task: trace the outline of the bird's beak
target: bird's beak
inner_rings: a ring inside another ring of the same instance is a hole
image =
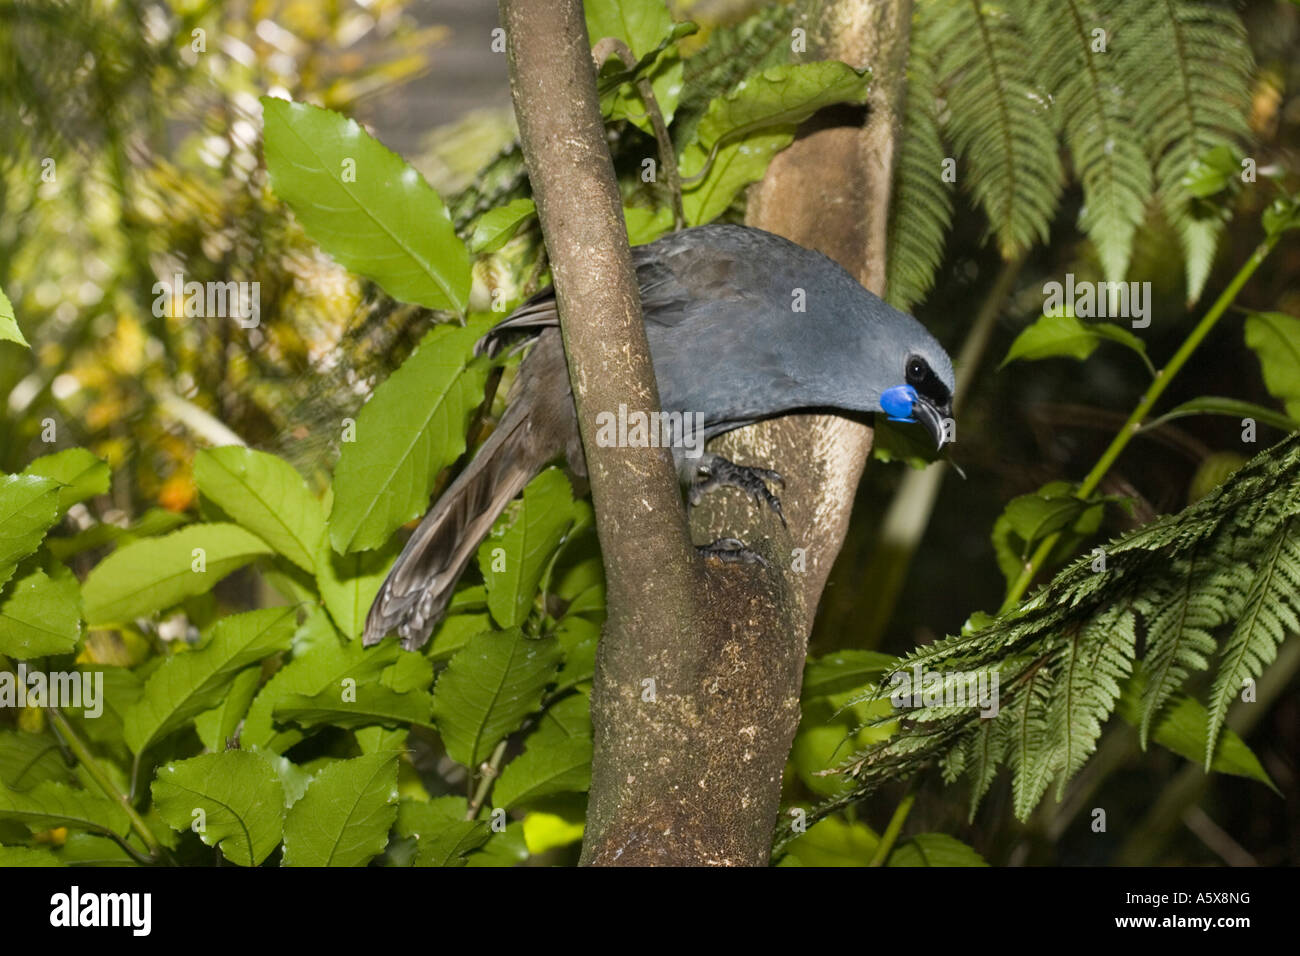
[[[918,395],[912,406],[912,413],[916,420],[924,425],[936,442],[939,451],[949,440],[948,422],[952,421],[952,410],[951,401],[942,406],[937,406],[923,396]]]

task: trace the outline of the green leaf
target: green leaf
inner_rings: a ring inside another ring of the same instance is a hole
[[[485,822],[460,820],[447,824],[436,832],[420,838],[414,864],[418,867],[456,867],[465,865],[465,856],[488,841],[491,832]]]
[[[192,525],[162,537],[139,540],[123,547],[106,558],[87,575],[82,591],[87,623],[94,628],[124,623],[173,606],[186,598],[208,592],[225,576],[271,550],[259,538],[233,524],[215,523]]]
[[[1115,341],[1137,353],[1150,368],[1144,343],[1130,332],[1116,325],[1104,323],[1086,324],[1069,314],[1042,316],[1017,336],[999,367],[1003,367],[1017,359],[1034,361],[1054,357],[1070,357],[1080,360],[1088,359],[1103,340]]]
[[[240,672],[271,654],[288,649],[295,626],[296,608],[280,606],[222,618],[211,628],[203,645],[197,650],[177,653],[166,659],[150,676],[139,699],[125,714],[124,739],[135,754],[140,755],[152,744],[217,704]]]
[[[813,867],[865,867],[869,865],[879,845],[879,836],[864,823],[846,821],[837,816],[828,816],[814,824],[789,844],[787,858],[799,865]],[[784,860],[782,865],[792,865]]]
[[[538,586],[547,564],[573,522],[572,492],[568,480],[558,468],[549,468],[536,477],[524,488],[522,501],[515,504],[500,518],[478,548],[478,561],[488,592],[488,605],[494,619],[503,627],[512,627],[526,620],[535,600]]]
[[[1209,715],[1205,707],[1192,697],[1180,694],[1172,697],[1160,712],[1149,735],[1156,743],[1194,763],[1199,763],[1204,757]],[[1217,745],[1210,769],[1216,772],[1248,778],[1262,783],[1277,792],[1277,788],[1247,744],[1230,727],[1225,729]],[[1139,729],[1143,718],[1140,708],[1144,681],[1136,679],[1128,683],[1116,709],[1122,720]]]
[[[583,5],[589,38],[594,48],[605,37],[615,37],[627,45],[638,62],[632,71],[617,56],[601,66],[602,113],[610,121],[629,120],[644,132],[653,135],[653,128],[638,90],[630,81],[636,76],[648,76],[666,125],[671,123],[682,89],[683,64],[680,55],[673,47],[677,39],[695,31],[692,24],[675,24],[663,0],[591,0]]]
[[[9,341],[14,342],[25,347],[29,347],[17,323],[12,304],[3,291],[0,289],[0,341]]]
[[[58,867],[67,865],[48,849],[39,848],[0,846],[0,868],[27,867]]]
[[[870,78],[869,71],[858,72],[837,60],[771,67],[738,83],[728,94],[714,99],[697,127],[697,139],[682,151],[680,170],[684,180],[700,175],[708,165],[708,171],[699,182],[683,184],[683,205],[689,225],[705,224],[725,212],[742,188],[762,177],[772,157],[793,140],[797,126],[825,106],[843,102],[862,103],[866,100]],[[717,149],[710,166],[710,154]]]
[[[1260,361],[1265,384],[1270,394],[1284,402],[1289,418],[1300,419],[1300,318],[1277,312],[1251,314],[1245,321],[1245,342],[1256,354]]]
[[[1262,423],[1286,432],[1300,431],[1300,422],[1275,410],[1253,403],[1227,397],[1203,396],[1181,404],[1145,424],[1143,428],[1151,428],[1159,424],[1179,418],[1203,414],[1221,415],[1237,419],[1252,418]]]
[[[124,808],[119,803],[59,783],[44,781],[23,794],[0,786],[0,819],[17,820],[35,831],[59,827],[95,830],[125,836],[130,832],[130,821]]]
[[[219,705],[198,715],[194,721],[196,731],[205,748],[211,751],[221,750],[236,733],[260,684],[261,665],[247,667],[235,676]]]
[[[469,767],[477,767],[489,754],[497,742],[516,729],[525,717],[540,707],[543,690],[552,681],[560,659],[559,646],[553,638],[529,639],[516,627],[506,631],[476,635],[451,660],[435,686],[433,714],[448,753],[453,759]]]
[[[58,510],[61,515],[74,504],[94,496],[108,493],[110,483],[110,470],[108,464],[83,448],[73,448],[35,459],[22,473],[50,479],[58,484]]]
[[[471,285],[469,257],[439,196],[409,164],[364,132],[355,121],[321,108],[264,96],[264,150],[274,192],[291,207],[308,234],[344,266],[379,283],[393,298],[435,309],[450,309],[464,315]]]
[[[284,812],[283,790],[277,772],[263,756],[245,751],[231,750],[174,762],[160,768],[152,786],[155,808],[166,823],[177,831],[195,830],[205,845],[220,848],[226,860],[243,866],[256,866],[262,863],[280,843]]]
[[[273,706],[276,721],[292,721],[306,727],[327,724],[351,728],[378,725],[393,727],[415,725],[432,728],[430,717],[432,702],[428,693],[423,691],[398,692],[377,684],[358,684],[355,689],[327,690],[314,695],[289,694]]]
[[[329,521],[333,549],[341,553],[375,548],[385,543],[397,528],[425,512],[436,476],[465,450],[465,433],[471,416],[483,399],[488,360],[473,357],[473,346],[493,320],[483,316],[464,327],[440,325],[429,332],[414,353],[377,390],[356,418],[356,441],[344,443],[334,477],[334,499]]]
[[[564,665],[557,682],[556,692],[566,690],[591,680],[594,674],[596,651],[600,635],[600,627],[592,621],[575,614],[568,614],[560,622],[555,631],[555,636],[563,651]]]
[[[398,555],[400,543],[395,539],[378,551],[361,551],[339,556],[325,542],[317,559],[317,586],[331,618],[342,633],[352,641],[360,637],[371,605]]]
[[[586,792],[590,785],[591,775],[592,743],[590,737],[578,737],[535,743],[533,733],[524,753],[507,764],[494,788],[492,798],[495,806],[513,809],[522,804],[559,793],[574,792]]]
[[[804,700],[854,690],[876,682],[887,672],[899,665],[899,659],[891,655],[865,650],[842,650],[806,661],[801,696]]]
[[[490,210],[482,215],[475,224],[470,242],[470,250],[474,253],[491,253],[499,250],[516,234],[524,222],[536,214],[535,202],[529,198],[515,199],[504,206]]]
[[[455,614],[444,617],[433,633],[432,642],[427,654],[431,661],[442,661],[448,659],[465,646],[473,635],[492,630],[489,616],[485,614]]]
[[[194,460],[194,477],[200,492],[243,528],[256,534],[280,554],[310,574],[315,574],[315,559],[325,534],[325,516],[320,503],[310,492],[304,479],[290,464],[275,456],[240,446],[231,446],[199,451]]]
[[[394,753],[380,753],[332,763],[312,780],[305,794],[290,809],[285,819],[283,866],[354,867],[363,866],[383,851],[397,814],[397,759]]]
[[[76,578],[67,571],[52,578],[38,568],[16,581],[0,603],[0,654],[22,660],[42,656],[69,653],[76,647],[81,635],[79,586]]]
[[[47,532],[58,520],[58,493],[56,483],[50,479],[29,475],[2,475],[0,479],[0,588],[4,585],[12,575],[19,561],[36,551]]]
[[[14,791],[26,791],[44,781],[67,782],[70,778],[69,769],[64,763],[58,742],[49,734],[4,730],[0,732],[0,784]]]
[[[891,853],[886,864],[890,867],[987,867],[988,863],[972,848],[948,835],[940,833],[927,833],[914,836],[895,848]]]

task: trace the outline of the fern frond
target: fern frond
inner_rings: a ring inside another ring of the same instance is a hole
[[[971,0],[938,0],[918,6],[921,31],[931,38],[938,57],[940,88],[948,99],[948,118],[945,129],[958,153],[964,158],[969,190],[987,216],[1003,257],[1010,259],[1039,240],[1045,240],[1062,189],[1063,177],[1055,133],[1048,112],[1048,98],[1033,75],[1031,51],[1016,19],[1004,4]]]
[[[908,59],[903,125],[894,179],[888,243],[886,301],[905,311],[931,291],[943,252],[945,239],[953,209],[951,190],[941,175],[945,154],[939,131],[939,101],[932,38],[933,21],[918,14],[914,15]]]
[[[1300,628],[1300,434],[1256,456],[1211,494],[1178,514],[1162,517],[1105,545],[1106,570],[1094,573],[1090,554],[1064,569],[1017,610],[975,631],[918,648],[899,663],[899,670],[941,671],[945,687],[972,672],[1000,669],[1000,714],[983,720],[975,708],[924,707],[891,713],[877,722],[900,721],[898,734],[851,756],[841,768],[857,785],[840,798],[840,805],[861,798],[885,780],[896,780],[943,759],[948,777],[966,776],[972,780],[972,812],[1003,764],[1014,769],[1015,810],[1022,817],[1030,813],[1056,774],[1062,788],[1088,759],[1137,657],[1136,634],[1145,631],[1145,667],[1159,690],[1147,690],[1146,705],[1153,715],[1220,648],[1211,700],[1207,747],[1213,753],[1228,705],[1247,677],[1256,677],[1272,659],[1283,636]],[[959,747],[965,753],[958,759],[946,759]]]
[[[1097,0],[1058,0],[1049,3],[1023,2],[1023,18],[1030,44],[1041,53],[1043,83],[1053,96],[1053,112],[1059,118],[1077,176],[1082,184],[1084,203],[1080,213],[1080,225],[1094,243],[1107,281],[1121,281],[1126,273],[1137,228],[1143,222],[1145,205],[1153,191],[1153,173],[1143,148],[1142,139],[1133,124],[1131,94],[1121,85],[1118,56],[1107,43],[1110,27]]]
[[[1102,9],[1115,24],[1111,47],[1117,54],[1119,72],[1125,89],[1142,92],[1135,99],[1135,122],[1154,167],[1157,195],[1163,212],[1180,237],[1187,268],[1188,301],[1199,298],[1212,264],[1223,221],[1199,207],[1183,181],[1195,161],[1217,145],[1237,148],[1248,136],[1249,85],[1253,62],[1244,27],[1230,6],[1211,0],[1103,0]]]
[[[1257,678],[1276,656],[1277,648],[1286,636],[1300,628],[1296,605],[1300,592],[1300,521],[1290,517],[1277,528],[1263,558],[1261,570],[1248,597],[1244,611],[1223,649],[1220,668],[1211,693],[1206,758],[1207,771],[1211,763],[1229,704],[1241,691],[1247,679]]]

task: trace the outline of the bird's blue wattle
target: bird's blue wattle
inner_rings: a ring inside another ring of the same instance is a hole
[[[887,389],[882,394],[880,400],[881,407],[891,421],[908,422],[915,422],[912,414],[913,406],[917,399],[917,393],[912,386],[904,384]]]

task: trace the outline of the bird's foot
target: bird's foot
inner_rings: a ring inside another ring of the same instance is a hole
[[[708,545],[698,546],[696,550],[703,558],[713,558],[728,563],[758,564],[766,568],[770,566],[768,561],[761,555],[749,549],[739,540],[735,538],[720,538]]]
[[[768,482],[784,488],[783,477],[777,471],[756,467],[739,465],[717,454],[705,453],[695,466],[687,500],[691,506],[696,506],[706,492],[716,487],[728,486],[738,488],[751,496],[757,504],[766,504],[777,514],[784,528],[786,523],[780,501],[769,489]]]

